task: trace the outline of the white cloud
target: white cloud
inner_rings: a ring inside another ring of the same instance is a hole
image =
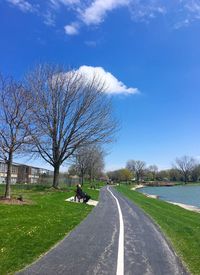
[[[104,68],[100,67],[95,67],[83,65],[77,70],[87,78],[90,79],[92,79],[92,77],[97,76],[103,81],[104,81],[107,88],[106,92],[110,94],[138,94],[139,92],[140,91],[136,88],[130,87],[128,88],[124,83],[120,81],[114,76],[109,72],[105,71]]]
[[[27,1],[23,0],[7,0],[7,2],[8,2],[14,6],[15,6],[21,10],[21,11],[26,12],[33,12],[35,9],[35,7]]]
[[[194,0],[188,0],[187,2],[186,0],[185,7],[188,11],[189,12],[197,19],[200,19],[200,4],[199,0],[198,1]]]
[[[43,18],[44,16],[44,23],[49,26],[55,26],[55,18],[54,14],[49,11],[48,10],[46,14],[44,14]]]
[[[174,26],[174,28],[178,30],[179,29],[183,27],[185,27],[189,26],[190,22],[189,19],[185,19],[185,20],[177,22]]]
[[[77,6],[76,11],[78,17],[77,21],[83,25],[87,25],[88,26],[93,25],[97,25],[103,22],[108,13],[115,9],[125,7],[130,11],[132,19],[135,21],[146,21],[153,18],[158,14],[165,14],[166,11],[164,6],[160,4],[160,0],[152,0],[148,1],[140,0],[96,0],[92,1],[88,4],[83,5],[81,4]]]
[[[71,21],[66,22],[65,33],[69,35],[77,35],[84,26],[99,25],[106,19],[113,10],[122,8],[126,8],[129,13],[132,20],[136,22],[148,22],[158,16],[165,16],[165,22],[169,22],[169,26],[173,26],[177,29],[191,25],[196,20],[200,20],[200,0],[123,0],[50,0],[46,1],[20,0],[4,0],[24,12],[33,12],[38,16],[42,17],[45,24],[52,26],[56,25],[56,20],[62,7],[65,10],[66,18],[70,10],[70,17],[74,16],[71,23]],[[30,4],[34,2],[36,4]]]
[[[58,8],[62,5],[66,6],[67,7],[73,6],[79,4],[80,4],[80,0],[50,0],[50,3],[52,7],[57,8]]]
[[[129,9],[131,13],[132,20],[141,22],[142,21],[147,22],[151,19],[155,18],[158,14],[162,15],[166,14],[166,10],[165,6],[160,3],[158,2],[160,1],[148,1],[148,3],[143,3],[143,1],[136,1],[130,5]]]
[[[81,16],[82,20],[86,25],[97,24],[101,23],[108,12],[114,9],[124,6],[128,6],[128,5],[130,2],[130,0],[96,0],[92,2],[92,4],[83,11]]]
[[[66,25],[64,28],[66,34],[71,35],[77,35],[79,32],[79,25],[77,23],[73,23],[69,25]]]
[[[185,7],[192,12],[198,12],[199,14],[200,10],[200,5],[199,1],[191,0],[192,1],[188,1],[185,3]]]

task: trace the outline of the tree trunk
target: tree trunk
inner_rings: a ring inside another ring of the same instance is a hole
[[[11,184],[11,180],[12,166],[13,154],[12,150],[10,150],[9,155],[8,161],[7,164],[7,174],[6,181],[5,196],[6,199],[10,199],[11,197],[11,190],[10,186]]]
[[[140,177],[139,174],[136,174],[136,182],[139,184]]]
[[[59,181],[59,173],[60,165],[56,165],[55,167],[54,165],[54,172],[53,183],[52,187],[56,189],[58,189]]]
[[[82,170],[81,172],[81,186],[83,186],[84,180],[84,174]]]
[[[81,176],[81,186],[83,186],[84,180],[84,178],[82,174]]]
[[[184,175],[184,182],[186,185],[188,177],[187,173],[186,172]]]

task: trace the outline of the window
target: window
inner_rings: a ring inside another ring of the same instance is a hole
[[[18,172],[18,167],[14,166],[12,166],[12,172],[13,174],[17,174]]]
[[[31,175],[38,175],[39,173],[39,169],[35,168],[31,168]]]
[[[0,172],[6,172],[7,168],[6,170],[7,165],[4,163],[0,162]]]

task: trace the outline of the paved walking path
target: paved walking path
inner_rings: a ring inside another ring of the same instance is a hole
[[[112,188],[104,187],[100,193],[100,200],[98,204],[83,222],[61,242],[53,249],[32,265],[17,274],[24,275],[55,275],[59,274],[74,275],[124,275],[183,275],[188,274],[177,257],[172,250],[159,230],[150,219],[135,205]]]

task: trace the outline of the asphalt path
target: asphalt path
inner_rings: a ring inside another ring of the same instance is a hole
[[[17,273],[19,275],[55,275],[59,274],[72,275],[124,275],[184,275],[188,274],[179,259],[174,252],[159,229],[143,211],[111,187],[105,187],[101,189],[99,203],[82,223],[77,227],[62,241],[55,247],[37,261],[22,271]]]

